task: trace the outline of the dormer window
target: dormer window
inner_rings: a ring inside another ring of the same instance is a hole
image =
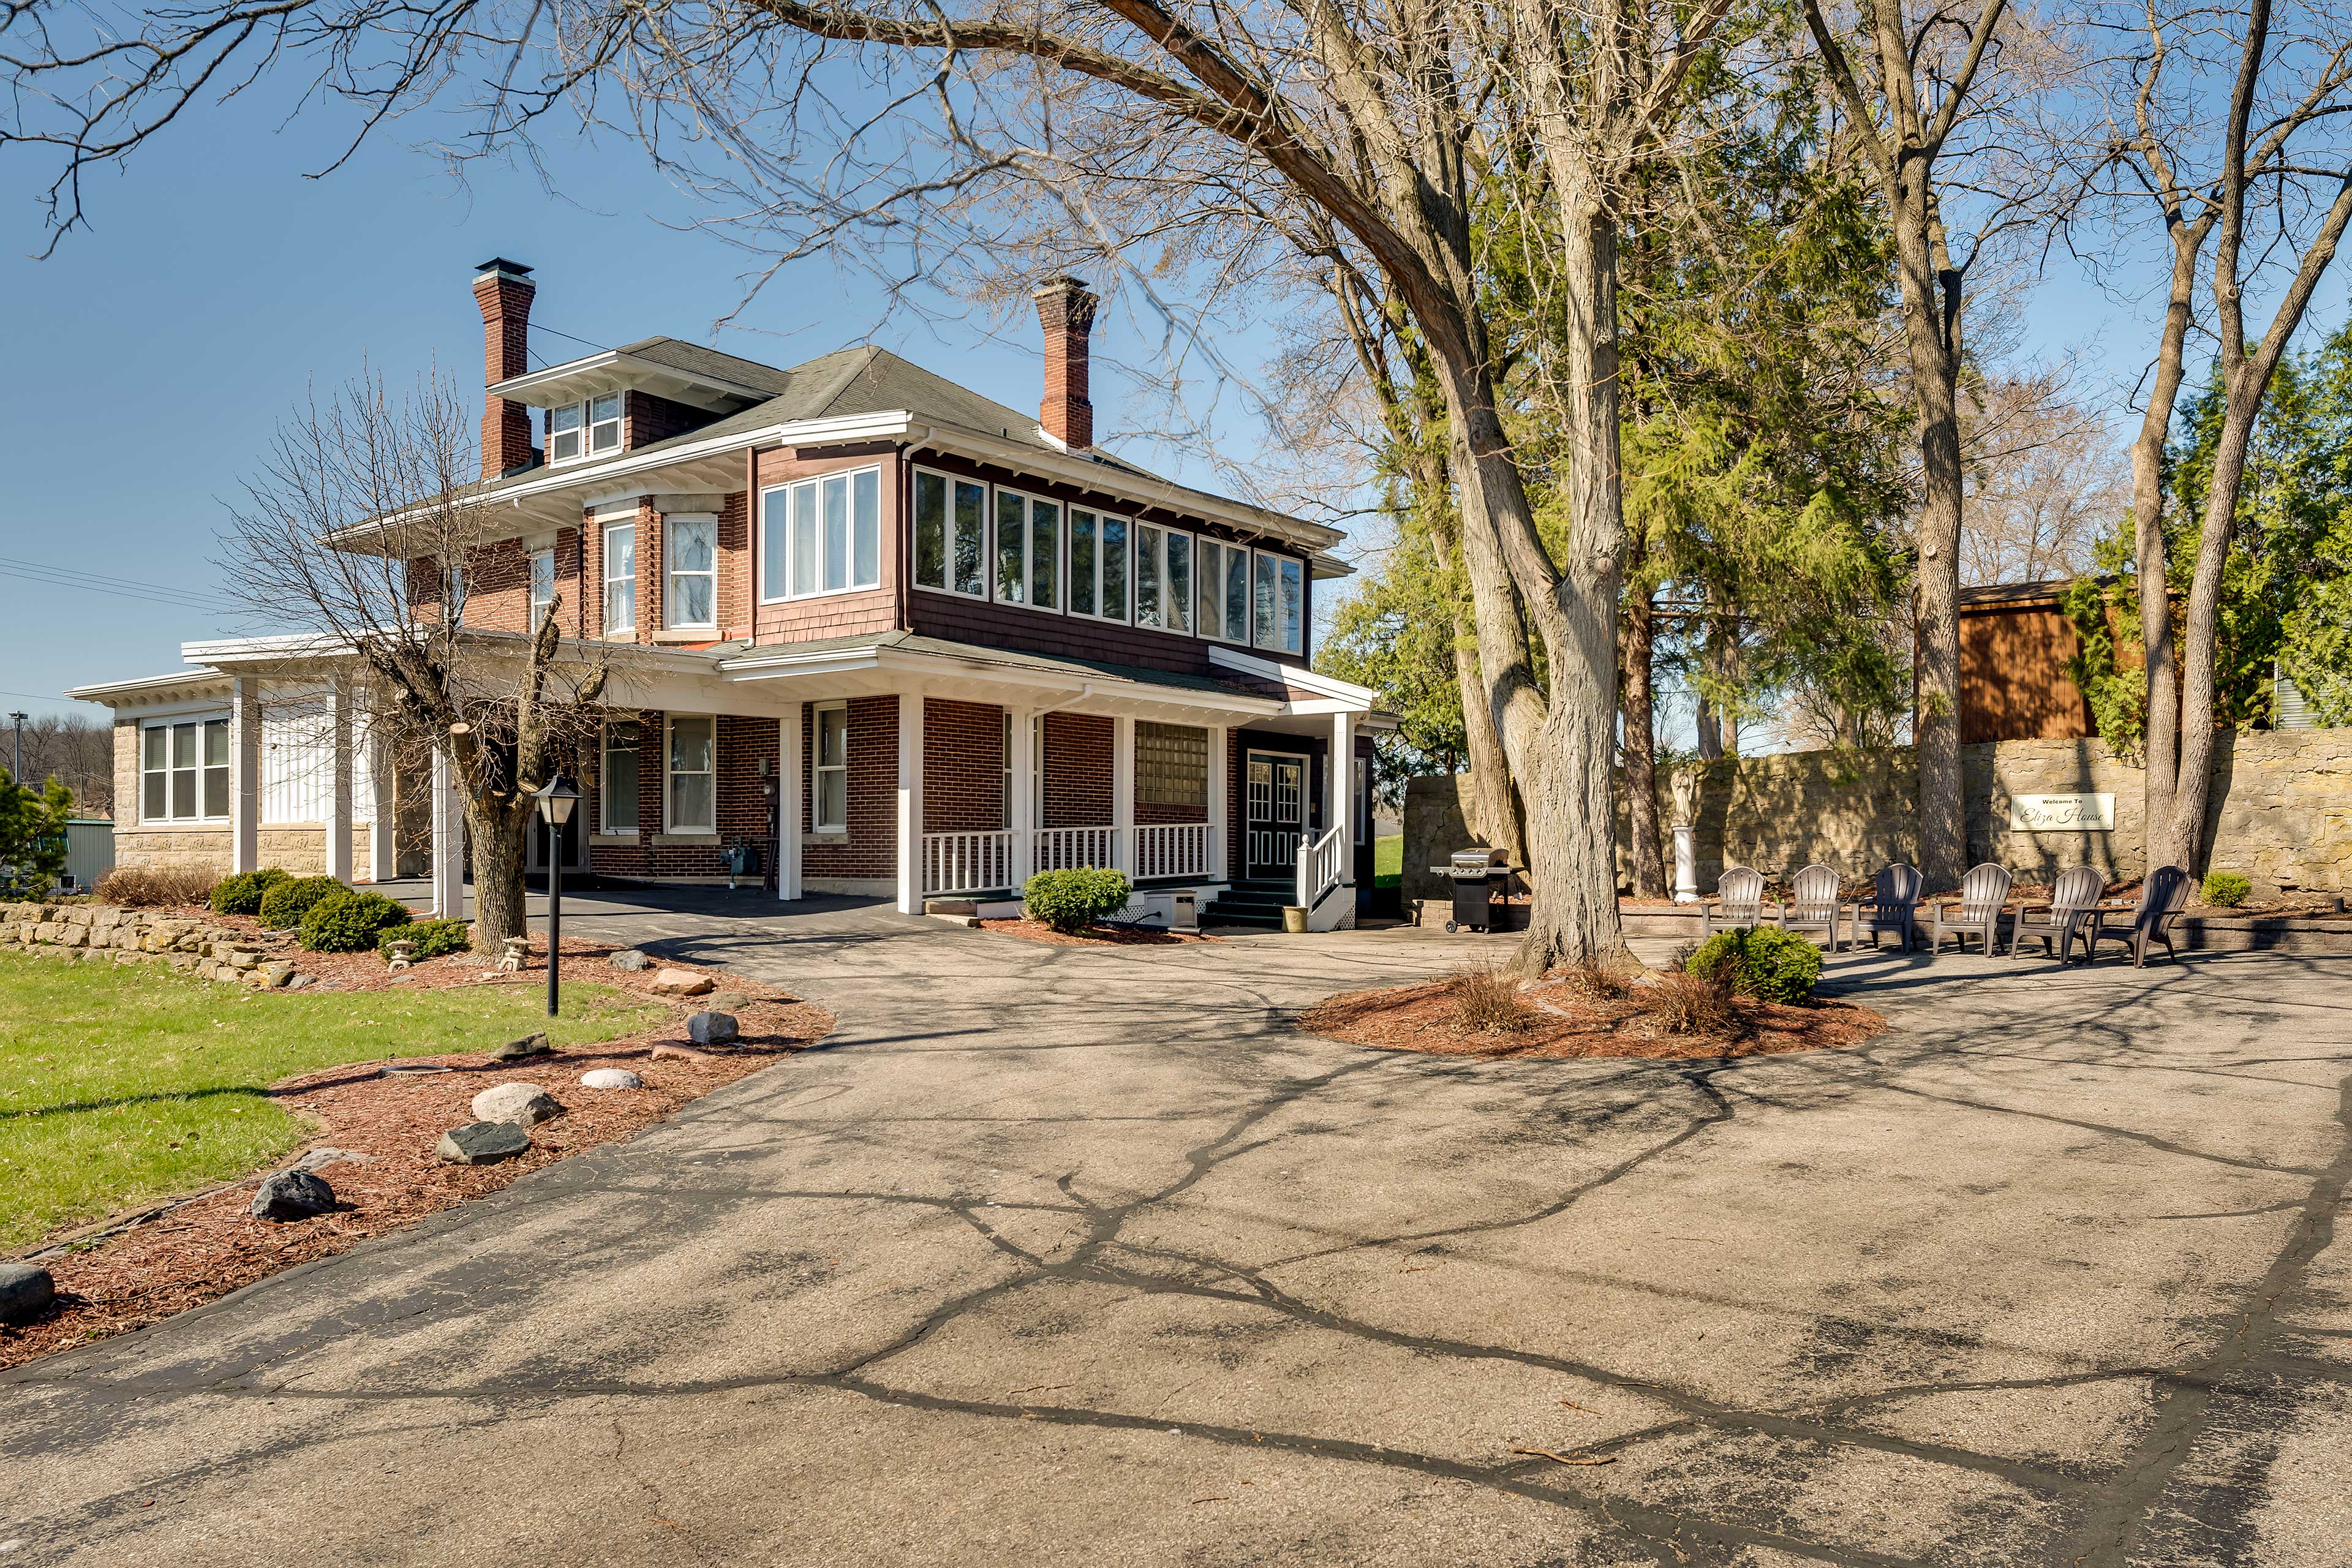
[[[547,461],[555,464],[620,450],[622,437],[622,395],[616,393],[548,410]]]

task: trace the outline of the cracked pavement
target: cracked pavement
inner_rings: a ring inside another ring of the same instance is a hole
[[[842,903],[784,918],[753,898],[677,892],[634,905],[567,900],[568,930],[735,965],[828,1005],[843,1021],[831,1045],[721,1090],[638,1138],[548,1168],[492,1196],[132,1335],[0,1374],[0,1568],[25,1563],[1651,1563],[2315,1564],[2352,1561],[2352,1265],[2334,1231],[2352,1165],[2351,961],[2205,954],[2176,967],[1846,955],[1829,973],[1895,1022],[1862,1049],[1726,1062],[1479,1062],[1368,1051],[1291,1032],[1286,1016],[1331,992],[1439,973],[1483,942],[1409,930],[1104,952],[1045,947]]]

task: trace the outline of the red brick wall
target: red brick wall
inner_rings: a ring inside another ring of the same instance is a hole
[[[499,541],[468,552],[463,624],[479,629],[516,632],[528,631],[528,558],[519,541]]]
[[[692,407],[634,389],[624,395],[623,449],[630,450],[685,433],[710,421],[712,416]]]
[[[1046,827],[1107,826],[1112,822],[1113,721],[1108,718],[1065,713],[1045,715],[1044,819],[1040,826]]]
[[[875,879],[895,879],[897,848],[896,813],[898,697],[885,695],[851,699],[848,704],[848,841],[840,844],[811,843],[804,845],[803,868],[807,877]],[[814,767],[814,705],[803,708],[803,757]],[[803,793],[803,826],[805,830],[814,797],[813,783]]]
[[[744,492],[730,492],[719,510],[715,612],[719,639],[750,638],[753,632],[753,569],[750,510]]]
[[[1003,808],[1003,710],[995,706],[931,699],[925,705],[924,826],[926,832],[992,831],[1006,827]]]
[[[773,885],[775,843],[772,807],[761,786],[775,778],[781,758],[777,721],[767,717],[719,715],[716,738],[717,831],[721,839],[747,838],[759,847],[765,880]],[[719,878],[726,875],[719,845],[658,845],[654,840],[663,833],[666,790],[667,714],[655,710],[641,712],[638,839],[635,844],[592,845],[592,868],[600,873],[625,878]],[[586,794],[583,807],[594,832],[604,831],[600,777]],[[765,780],[759,772],[763,758],[770,771]]]

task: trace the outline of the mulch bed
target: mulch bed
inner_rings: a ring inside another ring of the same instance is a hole
[[[1056,931],[1044,922],[1024,919],[985,919],[979,923],[984,930],[1048,945],[1064,946],[1100,946],[1169,945],[1217,942],[1223,939],[1202,933],[1128,926],[1096,926],[1081,933],[1067,934]]]
[[[711,969],[718,993],[674,1003],[672,1018],[639,1035],[504,1064],[480,1053],[400,1058],[400,1066],[446,1065],[447,1073],[383,1076],[373,1061],[314,1072],[274,1085],[269,1093],[288,1112],[315,1124],[317,1135],[268,1170],[289,1169],[310,1150],[337,1149],[356,1156],[318,1167],[341,1201],[338,1212],[285,1225],[255,1219],[248,1210],[263,1171],[229,1184],[57,1237],[21,1255],[50,1269],[59,1300],[37,1321],[0,1330],[0,1369],[142,1327],[296,1265],[345,1251],[361,1241],[504,1187],[528,1173],[656,1124],[692,1100],[815,1043],[835,1026],[831,1014],[786,994]],[[441,1132],[473,1121],[468,1102],[484,1089],[510,1081],[539,1084],[564,1104],[565,1113],[530,1130],[533,1146],[520,1156],[486,1167],[443,1164],[434,1152]],[[391,980],[432,984],[544,984],[543,973],[484,980],[478,961],[462,968],[436,959]],[[716,999],[737,1017],[741,1038],[730,1047],[689,1047],[684,1020]],[[614,971],[599,961],[571,968],[576,944],[565,942],[566,973],[645,995],[657,969],[701,967],[674,961],[640,973]],[[585,1071],[625,1067],[645,1081],[638,1090],[592,1090],[578,1084]],[[362,959],[383,971],[373,954],[308,955],[316,960]],[[580,943],[582,960],[616,950],[606,944]],[[388,989],[358,972],[352,988]]]
[[[1713,1060],[1851,1047],[1885,1029],[1885,1016],[1857,1005],[1821,999],[1798,1006],[1738,999],[1741,1032],[1729,1037],[1668,1034],[1643,1007],[1641,986],[1619,999],[1592,999],[1580,994],[1563,979],[1553,978],[1520,993],[1533,1011],[1528,1028],[1516,1034],[1464,1029],[1455,1022],[1455,999],[1450,982],[1443,981],[1335,995],[1302,1016],[1297,1025],[1307,1032],[1377,1048],[1493,1058],[1632,1058]]]

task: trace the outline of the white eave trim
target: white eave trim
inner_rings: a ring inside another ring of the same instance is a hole
[[[123,704],[168,700],[177,695],[197,691],[209,693],[227,688],[230,678],[216,669],[194,668],[160,676],[85,685],[68,689],[63,695],[71,700],[113,707]]]
[[[1207,647],[1211,662],[1246,674],[1302,688],[1338,700],[1347,709],[1370,710],[1378,704],[1378,692],[1299,667],[1287,665],[1213,643]],[[1308,709],[1302,706],[1300,711],[1338,711],[1343,709]]]
[[[732,681],[837,674],[867,669],[897,670],[919,675],[946,668],[968,673],[992,682],[1064,691],[1077,688],[1084,695],[1274,716],[1286,712],[1287,705],[1278,700],[1231,692],[1203,691],[1164,686],[1095,671],[1065,672],[992,660],[984,658],[905,648],[878,641],[873,645],[795,654],[783,649],[723,660],[719,672]]]

